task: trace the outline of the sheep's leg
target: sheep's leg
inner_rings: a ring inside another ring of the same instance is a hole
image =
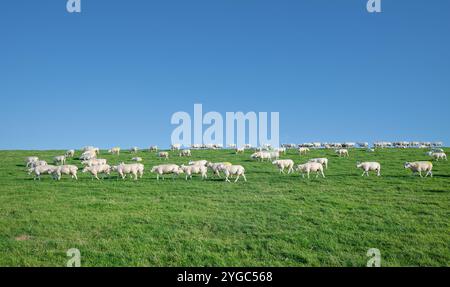
[[[236,180],[233,182],[237,182],[240,177],[240,175],[238,173]]]
[[[420,178],[421,177],[423,177],[421,171],[419,171]]]
[[[228,176],[226,176],[225,180],[226,182],[230,182],[230,179],[229,181]]]
[[[321,170],[322,177],[325,178],[325,176],[323,170]]]
[[[363,171],[362,176],[366,175],[365,174],[365,171]]]
[[[95,178],[98,180],[99,180],[98,176],[99,175],[95,174]]]
[[[243,177],[245,182],[247,182],[247,180],[245,174],[242,174]]]
[[[307,171],[307,178],[310,179],[310,171]]]

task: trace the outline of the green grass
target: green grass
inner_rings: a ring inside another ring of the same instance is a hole
[[[193,159],[205,159],[213,161],[228,161],[245,166],[248,182],[229,183],[216,179],[201,180],[197,177],[187,182],[182,178],[157,182],[154,175],[149,173],[151,166],[164,162],[156,158],[155,153],[139,152],[147,171],[142,180],[118,180],[114,177],[100,181],[92,181],[89,175],[80,173],[78,182],[65,177],[58,183],[46,175],[42,181],[34,181],[25,172],[24,157],[35,155],[50,162],[53,157],[63,151],[0,151],[0,266],[65,266],[67,260],[66,251],[70,248],[78,248],[81,252],[81,266],[365,266],[368,259],[365,254],[370,247],[381,250],[382,266],[448,266],[450,262],[450,162],[435,162],[434,178],[412,177],[410,172],[402,168],[405,161],[428,160],[424,150],[409,149],[403,150],[384,149],[371,153],[361,150],[350,150],[350,158],[339,158],[330,150],[316,150],[303,157],[292,151],[281,158],[292,158],[297,164],[313,157],[328,157],[330,161],[326,179],[303,179],[298,175],[279,175],[277,169],[269,163],[250,161],[250,150],[243,155],[236,155],[231,151],[193,151]],[[361,177],[362,171],[355,169],[357,160],[378,160],[382,165],[382,177]],[[130,160],[132,155],[126,152],[118,156],[108,155],[103,151],[100,157],[107,158],[111,164]],[[181,163],[189,160],[173,156],[168,162]],[[79,166],[79,160],[68,160]]]

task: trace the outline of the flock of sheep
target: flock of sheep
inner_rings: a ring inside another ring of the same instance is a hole
[[[305,155],[313,148],[334,148],[339,157],[349,157],[349,148],[358,146],[366,149],[370,152],[375,150],[369,148],[367,143],[343,143],[311,143],[297,145],[285,144],[278,148],[272,148],[269,144],[255,149],[250,158],[262,161],[266,160],[278,167],[280,173],[290,173],[297,171],[304,176],[310,177],[311,172],[316,173],[316,177],[320,176],[325,177],[324,170],[328,168],[328,158],[313,158],[302,164],[295,166],[294,161],[290,159],[279,159],[280,154],[285,154],[287,149],[298,148],[299,155]],[[236,177],[235,182],[241,177],[246,181],[245,168],[241,165],[235,165],[229,162],[212,162],[205,160],[189,161],[188,165],[166,164],[161,164],[152,167],[151,172],[156,174],[157,180],[164,179],[166,175],[178,176],[185,173],[185,180],[191,179],[194,174],[200,175],[202,179],[207,179],[208,170],[212,170],[213,176],[221,177],[222,172],[225,177],[225,181],[230,183],[230,178]],[[91,174],[93,179],[100,180],[99,175],[103,176],[116,172],[120,178],[125,179],[128,175],[136,180],[143,177],[144,171],[144,165],[140,163],[143,159],[137,156],[132,158],[133,163],[123,163],[113,166],[108,164],[106,159],[96,158],[101,153],[99,148],[89,146],[83,148],[79,159],[83,167],[82,172]],[[63,155],[55,156],[53,166],[35,156],[26,158],[26,164],[29,175],[34,174],[34,179],[41,179],[41,175],[49,174],[56,180],[60,180],[63,175],[70,175],[73,179],[77,179],[78,166],[66,164],[66,159],[75,157],[75,150],[69,150]],[[410,143],[406,142],[392,143],[384,142],[380,143],[374,143],[374,147],[380,148],[391,147],[403,147],[432,148],[427,154],[435,160],[447,160],[447,156],[440,147],[443,143]],[[416,162],[405,162],[404,167],[421,176],[425,173],[425,177],[432,176],[433,163],[426,161],[418,161]],[[190,149],[181,149],[181,145],[173,144],[170,151],[177,152],[180,157],[188,157],[192,156],[191,149],[221,149],[221,145],[192,145]],[[376,176],[381,176],[381,164],[377,162],[363,162],[357,163],[356,167],[363,170],[363,175],[369,176],[370,171],[376,172]],[[161,159],[169,160],[169,152],[165,151],[158,152],[158,146],[151,146],[149,152],[157,152],[157,156]],[[234,149],[237,155],[253,147],[248,145],[238,148],[233,144],[228,147]],[[119,155],[121,150],[118,146],[107,151],[111,154]],[[135,155],[140,150],[134,146],[130,151]]]

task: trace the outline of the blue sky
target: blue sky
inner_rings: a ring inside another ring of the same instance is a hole
[[[130,147],[135,145],[145,147],[154,144],[167,147],[174,126],[170,124],[170,116],[177,111],[193,112],[193,103],[202,103],[204,111],[232,112],[236,111],[280,111],[280,142],[334,141],[423,140],[450,142],[450,0],[382,0],[382,14],[370,14],[365,11],[366,0],[136,0],[132,1],[104,0],[82,0],[82,14],[70,14],[65,11],[66,0],[4,0],[0,5],[0,149],[34,149],[77,148],[85,145]]]

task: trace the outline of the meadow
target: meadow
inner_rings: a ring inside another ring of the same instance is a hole
[[[203,181],[198,176],[187,182],[183,177],[156,182],[156,175],[149,173],[151,166],[162,163],[185,163],[190,159],[177,157],[172,151],[169,161],[159,160],[153,152],[142,151],[138,153],[147,169],[144,178],[138,181],[117,179],[116,174],[102,181],[92,180],[89,174],[79,173],[79,180],[75,181],[66,176],[58,182],[45,175],[41,181],[35,181],[26,172],[24,157],[36,155],[48,162],[65,151],[0,151],[0,266],[65,266],[68,259],[66,251],[72,247],[81,250],[81,266],[365,266],[368,258],[366,254],[369,248],[378,248],[381,253],[381,266],[450,266],[450,163],[445,161],[434,162],[434,178],[413,177],[410,171],[403,168],[404,161],[429,160],[423,149],[379,149],[372,153],[359,149],[350,149],[350,158],[338,158],[332,150],[314,150],[301,156],[293,149],[280,158],[291,158],[298,164],[314,157],[329,157],[329,168],[325,172],[326,178],[303,179],[299,174],[281,175],[272,163],[250,160],[250,151],[236,156],[232,150],[194,150],[191,159],[206,159],[212,161],[227,161],[245,166],[248,182],[226,183],[223,179],[213,178]],[[357,161],[379,161],[382,165],[382,177],[361,177],[362,171],[355,167]],[[102,151],[99,157],[108,159],[108,163],[130,162],[132,155],[126,151],[117,156]],[[81,167],[79,159],[70,159],[68,163]]]

